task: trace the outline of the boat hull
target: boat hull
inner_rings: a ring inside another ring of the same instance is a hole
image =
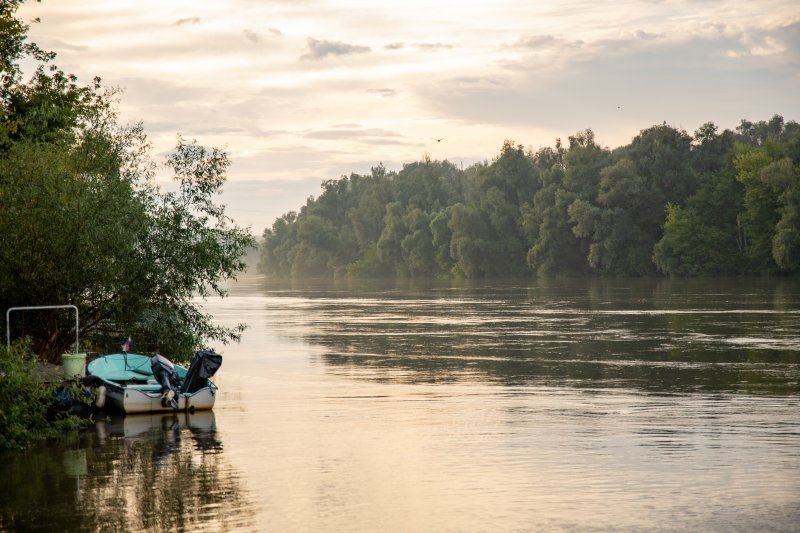
[[[162,407],[160,389],[154,390],[141,390],[133,386],[121,386],[115,383],[106,381],[107,397],[115,407],[127,413],[170,412],[176,411],[172,406]],[[183,411],[208,410],[213,409],[216,395],[216,387],[209,386],[203,388],[192,394],[177,394],[178,410]]]

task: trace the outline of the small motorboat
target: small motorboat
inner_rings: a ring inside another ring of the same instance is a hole
[[[221,366],[222,356],[212,351],[197,351],[194,356],[188,369],[180,365],[175,365],[166,358],[160,355],[151,356],[131,353],[116,353],[98,357],[87,364],[87,373],[100,378],[105,386],[107,398],[115,406],[126,413],[136,413],[183,410],[191,412],[198,410],[209,410],[213,408],[217,390],[216,385],[209,380]]]

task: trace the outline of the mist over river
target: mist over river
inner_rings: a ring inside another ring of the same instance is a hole
[[[59,441],[4,455],[0,467],[0,530],[174,531],[178,530],[293,531],[796,531],[800,520],[800,281],[783,279],[677,280],[577,279],[462,282],[268,282],[255,275],[243,275],[225,299],[205,302],[202,307],[221,324],[247,323],[241,344],[217,347],[225,361],[214,379],[220,389],[214,411],[115,417]]]

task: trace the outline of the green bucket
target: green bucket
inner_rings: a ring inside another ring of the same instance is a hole
[[[62,358],[65,379],[71,379],[77,376],[84,377],[85,373],[86,353],[63,353]]]

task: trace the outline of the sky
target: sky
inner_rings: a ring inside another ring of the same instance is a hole
[[[32,41],[58,54],[56,64],[85,83],[99,75],[106,86],[122,89],[119,106],[123,122],[141,122],[153,146],[154,158],[163,160],[179,136],[226,150],[232,161],[221,199],[232,219],[258,236],[282,214],[299,210],[309,196],[319,195],[321,182],[354,173],[365,174],[380,163],[391,171],[427,157],[466,166],[497,157],[505,139],[535,151],[590,127],[598,144],[612,148],[630,143],[641,130],[662,122],[692,133],[707,121],[732,130],[743,120],[767,120],[778,113],[788,120],[800,120],[800,4],[795,0],[510,0],[370,0],[47,0],[25,3],[17,15],[23,20],[41,19],[29,30]]]

